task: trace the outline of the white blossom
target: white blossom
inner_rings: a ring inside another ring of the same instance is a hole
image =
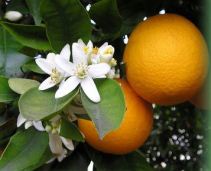
[[[49,146],[51,151],[55,156],[54,158],[49,161],[50,162],[57,158],[57,159],[60,163],[67,155],[67,149],[71,151],[75,150],[74,149],[74,146],[72,140],[59,135],[60,131],[61,121],[61,117],[58,115],[56,116],[50,120],[51,126],[50,124],[51,129],[47,132],[49,132]],[[63,146],[64,144],[64,148]]]
[[[25,128],[26,129],[27,129],[32,126],[33,126],[39,131],[45,131],[44,127],[43,126],[41,121],[37,121],[29,120],[25,119],[20,113],[17,119],[17,127],[19,127],[24,124]]]
[[[5,14],[4,18],[10,21],[16,21],[20,20],[23,16],[20,12],[16,11],[7,11]]]
[[[99,102],[100,100],[100,96],[98,92],[97,88],[93,80],[93,79],[98,78],[105,78],[107,73],[110,71],[110,66],[106,63],[93,64],[89,65],[88,62],[88,54],[86,54],[80,44],[80,46],[79,47],[79,43],[73,43],[72,48],[72,52],[73,62],[71,62],[63,58],[56,58],[56,63],[59,67],[64,69],[70,76],[62,85],[61,84],[55,95],[55,98],[59,98],[64,96],[70,93],[71,92],[79,85],[81,86],[84,92],[87,96],[88,98],[94,102]],[[87,52],[88,53],[89,49]]]
[[[48,54],[46,59],[42,58],[37,58],[35,61],[40,68],[46,73],[50,76],[42,82],[39,87],[39,90],[45,90],[55,86],[56,85],[62,82],[65,78],[69,76],[66,72],[55,63],[56,58],[61,58],[67,60],[71,59],[70,58],[70,47],[67,43],[62,50],[59,55],[52,53],[50,53]]]

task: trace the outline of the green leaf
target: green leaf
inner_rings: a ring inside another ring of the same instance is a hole
[[[38,88],[33,88],[23,94],[19,100],[19,108],[20,112],[24,117],[25,118],[29,120],[41,120],[61,110],[72,101],[73,98],[77,95],[78,91],[77,89],[71,92],[71,93],[64,97],[57,99],[55,99],[55,91],[54,89],[43,91],[38,90]]]
[[[40,7],[42,0],[25,0],[27,5],[29,9],[31,14],[33,17],[36,25],[40,25],[41,23],[42,18],[41,17],[40,11]]]
[[[95,168],[96,166],[97,171],[112,171],[110,170],[119,171],[153,171],[153,170],[149,164],[148,164],[143,156],[139,151],[134,152],[124,155],[113,155],[101,153],[89,147],[88,149],[88,153],[91,159],[94,163]]]
[[[146,15],[146,2],[148,2],[149,1],[141,0],[136,0],[132,1],[124,0],[117,0],[118,6],[119,11],[122,18],[123,22],[121,29],[121,33],[120,36],[122,36],[126,34],[129,34],[139,22],[141,22]]]
[[[38,66],[35,62],[36,61],[32,60],[26,63],[22,66],[22,70],[25,72],[30,71],[40,74],[45,74]]]
[[[90,160],[86,153],[85,153],[83,148],[80,148],[80,144],[69,157],[64,160],[60,163],[58,164],[53,168],[52,167],[52,171],[87,171],[88,165],[90,164]]]
[[[17,96],[16,95],[9,87],[8,83],[8,79],[4,77],[0,76],[0,102],[10,102],[16,99]]]
[[[37,56],[38,51],[35,49],[34,49],[27,47],[23,47],[18,51],[21,53],[25,55],[30,57],[34,57]]]
[[[26,130],[25,131],[16,133],[10,140],[10,141],[3,154],[0,161],[0,170],[3,171],[16,171],[33,170],[43,164],[51,158],[51,153],[49,149],[48,140],[48,134],[44,132],[40,132],[32,128]]]
[[[64,119],[62,119],[62,121],[60,131],[60,135],[66,138],[71,139],[76,141],[80,141],[84,142],[84,139],[82,135],[79,130],[75,124]]]
[[[40,50],[44,50],[44,51],[52,49],[48,41],[46,36],[46,32],[45,27],[40,26],[28,25],[16,24],[4,22],[0,21],[0,25],[2,25],[15,39],[23,45],[29,47]]]
[[[85,8],[82,5],[79,0],[44,0],[42,4],[41,5],[41,12],[46,25],[47,30],[47,34],[53,48],[58,52],[62,49],[65,44],[67,43],[71,44],[76,41],[80,38],[84,40],[84,41],[88,41],[90,39],[91,33],[91,24],[90,19],[87,13]]]
[[[102,28],[104,34],[106,34],[110,38],[115,39],[116,35],[120,31],[122,23],[122,19],[119,13],[117,4],[116,0],[102,0],[98,2],[94,4],[93,4],[90,10],[90,15],[92,19],[96,22],[96,24]]]
[[[9,82],[9,87],[15,92],[19,94],[23,94],[30,89],[36,87],[37,87],[41,84],[38,81],[29,79],[19,78],[11,78],[10,80],[9,78],[8,84]]]
[[[81,89],[81,95],[82,103],[89,116],[94,122],[99,134],[100,138],[104,138],[105,134],[119,127],[123,118],[125,111],[125,105],[124,96],[120,86],[119,85],[116,81],[109,79],[99,79],[95,81],[95,82],[97,86],[101,99],[100,103],[94,103],[88,99],[88,98]]]
[[[19,49],[22,48],[22,45],[17,42],[7,33],[5,29],[0,26],[0,75],[11,76],[20,76],[23,74],[20,68],[23,64],[24,63],[28,61],[29,59],[28,57],[18,52]]]

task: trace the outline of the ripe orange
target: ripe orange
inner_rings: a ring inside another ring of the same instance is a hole
[[[126,75],[129,82],[132,87],[136,92],[138,94],[146,100],[152,103],[156,103],[162,105],[169,105],[181,103],[193,97],[199,90],[202,86],[207,73],[208,63],[208,52],[206,44],[202,35],[195,25],[185,18],[175,14],[166,14],[164,15],[158,15],[151,17],[145,21],[140,23],[134,30],[129,38],[129,40],[124,53],[124,61],[126,64]]]
[[[123,90],[125,96],[126,106],[126,112],[124,116],[123,120],[119,128],[109,133],[101,140],[100,139],[97,132],[95,127],[92,121],[81,119],[78,120],[78,124],[80,129],[83,133],[85,135],[85,139],[89,145],[98,150],[106,153],[117,154],[125,154],[133,151],[139,147],[144,144],[150,133],[152,128],[153,122],[152,110],[151,105],[140,98],[136,94],[131,88],[127,82],[122,80],[118,80]]]

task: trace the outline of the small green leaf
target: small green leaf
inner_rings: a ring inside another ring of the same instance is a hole
[[[77,95],[78,91],[77,89],[71,92],[71,93],[64,97],[57,99],[55,99],[55,91],[54,89],[43,91],[38,90],[38,88],[33,88],[23,94],[19,100],[19,108],[20,112],[26,119],[31,120],[41,120],[45,118],[50,116],[55,113],[62,110],[67,105],[71,102],[76,95]]]
[[[84,139],[79,130],[75,124],[64,119],[62,119],[61,127],[60,131],[60,135],[66,138],[71,139],[76,141],[80,141],[84,142]]]
[[[40,50],[44,50],[44,51],[52,49],[48,41],[46,36],[46,32],[45,27],[40,26],[28,25],[16,24],[5,22],[0,21],[0,25],[2,25],[15,39],[23,45],[29,47]]]
[[[25,0],[27,5],[29,9],[31,14],[33,17],[36,25],[40,25],[41,23],[42,17],[41,19],[40,9],[40,5],[42,1],[43,0]]]
[[[22,66],[22,70],[25,72],[30,71],[40,74],[45,74],[38,66],[35,62],[36,61],[32,60],[26,63]]]
[[[97,171],[112,171],[110,170],[119,171],[153,171],[152,167],[148,164],[146,160],[143,156],[139,151],[137,151],[124,155],[113,155],[101,153],[87,146],[88,147],[87,150],[89,155],[91,159],[94,163],[95,168],[96,166]]]
[[[0,161],[0,170],[3,171],[18,171],[29,170],[33,170],[37,168],[46,162],[51,158],[51,153],[49,149],[48,140],[48,134],[44,132],[40,132],[32,128],[16,133],[10,140],[10,141],[3,154]]]
[[[111,35],[108,37],[114,39],[116,35],[120,31],[122,23],[122,19],[119,13],[117,4],[116,0],[102,0],[98,2],[94,4],[93,4],[90,10],[90,15],[92,19],[96,22],[96,24],[102,28],[104,34]]]
[[[30,89],[36,87],[37,87],[41,84],[38,81],[29,79],[19,78],[11,78],[10,80],[9,78],[8,84],[9,82],[9,87],[15,92],[19,94],[23,94]]]
[[[91,24],[90,19],[85,8],[83,6],[79,0],[44,0],[42,4],[41,5],[41,12],[46,25],[47,30],[47,34],[53,48],[58,52],[60,52],[64,45],[67,43],[71,44],[81,38],[85,41],[89,40],[91,35]]]
[[[81,95],[82,103],[89,116],[94,122],[99,134],[100,138],[104,138],[105,134],[119,127],[123,118],[125,111],[125,105],[124,96],[120,86],[119,85],[116,81],[109,79],[99,79],[95,81],[95,82],[97,86],[101,99],[100,103],[94,103],[87,98],[87,97],[81,89]]]
[[[8,84],[8,79],[2,76],[0,76],[0,102],[10,102],[16,99],[17,95],[11,90]]]

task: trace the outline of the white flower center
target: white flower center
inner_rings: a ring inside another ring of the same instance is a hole
[[[87,77],[88,71],[88,66],[86,64],[82,63],[77,65],[75,70],[75,74],[78,78],[83,79],[86,77]]]
[[[61,81],[61,74],[55,67],[54,70],[53,68],[50,76],[52,81],[57,84],[58,83]]]

